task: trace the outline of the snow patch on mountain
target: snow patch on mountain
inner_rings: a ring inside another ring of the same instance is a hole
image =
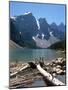
[[[55,43],[60,41],[60,39],[56,38],[52,33],[51,31],[50,33],[50,37],[48,41],[52,44],[51,45]]]
[[[50,36],[53,36],[52,32],[49,32]]]
[[[42,33],[42,40],[43,40],[45,35]]]
[[[37,24],[38,28],[39,31],[40,29],[39,21],[36,19]]]
[[[24,15],[32,14],[30,13],[32,12],[28,12],[24,13]]]
[[[39,34],[38,35],[37,33],[36,38],[38,38]]]
[[[16,20],[16,17],[11,17],[11,19]]]

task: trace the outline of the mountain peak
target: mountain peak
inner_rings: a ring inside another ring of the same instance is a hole
[[[32,16],[32,13],[31,12],[27,12],[23,14],[26,15],[31,14]]]
[[[44,18],[39,18],[39,21],[44,22],[48,23],[46,22],[48,21]]]
[[[64,24],[62,22],[58,25],[60,26],[64,26]]]
[[[55,22],[54,22],[50,25],[53,26],[57,26]]]
[[[17,18],[13,16],[10,18],[14,20]]]

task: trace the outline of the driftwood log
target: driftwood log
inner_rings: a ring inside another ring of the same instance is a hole
[[[59,80],[54,77],[49,73],[43,69],[40,65],[39,63],[37,66],[37,68],[39,71],[43,76],[45,80],[45,83],[46,81],[49,86],[50,86],[54,85],[52,86],[58,86],[63,85],[61,86],[66,85]]]
[[[13,73],[10,74],[10,77],[16,76],[18,73],[25,69],[29,67],[29,64],[26,64],[25,66],[21,68],[17,71]]]

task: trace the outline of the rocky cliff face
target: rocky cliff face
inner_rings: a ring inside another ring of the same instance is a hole
[[[27,13],[29,14],[21,15],[16,17],[16,25],[19,31],[20,32],[22,32],[20,34],[22,35],[23,39],[27,40],[31,40],[32,36],[37,34],[38,29],[35,17],[31,14],[33,13]]]
[[[51,27],[51,31],[52,31],[54,36],[61,40],[63,40],[65,36],[65,28],[64,24],[61,23],[60,25],[55,25],[57,24],[53,23],[49,26]]]
[[[15,41],[22,46],[26,46],[24,47],[28,46],[26,47],[30,46],[28,47],[34,47],[35,46],[35,42],[33,41],[32,36],[37,34],[38,30],[38,28],[36,20],[32,13],[28,13],[26,14],[14,17],[11,17],[10,22],[10,36],[11,40]],[[16,34],[18,33],[14,31],[18,31],[19,36]],[[17,41],[17,39],[15,37],[19,38],[19,41]]]
[[[45,18],[40,18],[39,21],[40,26],[40,30],[43,34],[44,32],[45,37],[44,38],[48,40],[50,36],[49,34],[48,27],[49,29],[49,24],[47,22]]]
[[[20,39],[19,31],[18,30],[16,26],[15,27],[15,23],[16,23],[14,19],[10,19],[10,39],[17,43]]]

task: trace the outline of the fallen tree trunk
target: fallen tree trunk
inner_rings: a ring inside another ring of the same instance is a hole
[[[51,85],[55,86],[66,85],[54,77],[49,73],[46,71],[45,71],[38,63],[37,68],[39,71],[43,76],[47,84],[48,85],[53,86]]]
[[[20,72],[25,69],[29,67],[29,64],[26,64],[25,66],[21,68],[17,71],[13,73],[10,74],[10,77],[14,77],[15,76]]]

